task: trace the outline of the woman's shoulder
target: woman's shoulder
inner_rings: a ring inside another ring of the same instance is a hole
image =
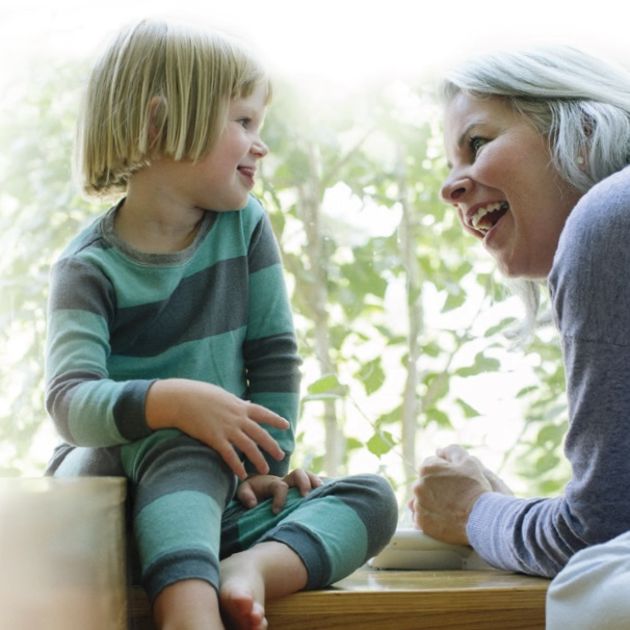
[[[568,219],[566,227],[568,231],[579,230],[586,228],[609,235],[614,229],[630,229],[630,166],[627,167],[613,174],[596,184],[586,192],[577,204]]]
[[[584,196],[585,201],[590,201],[593,199],[603,199],[607,198],[614,202],[621,200],[630,201],[630,164],[623,169],[610,175],[593,186]]]
[[[548,279],[557,320],[563,334],[617,343],[627,338],[627,327],[630,323],[630,294],[624,272],[630,265],[630,169],[628,167],[593,186],[581,199],[570,214],[560,238],[551,272]]]

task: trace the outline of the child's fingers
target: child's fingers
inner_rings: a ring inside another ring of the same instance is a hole
[[[243,480],[247,478],[247,473],[243,463],[238,455],[230,443],[228,441],[222,446],[215,447],[217,451],[221,456],[224,461],[237,477]]]
[[[265,407],[254,403],[249,403],[247,411],[250,418],[258,423],[268,424],[269,425],[279,429],[287,429],[291,426],[288,421]]]
[[[266,451],[276,460],[280,461],[285,457],[285,453],[280,447],[272,436],[264,429],[253,421],[243,428],[247,437],[259,447]]]
[[[256,495],[249,481],[245,481],[240,484],[237,490],[237,498],[244,506],[248,508],[252,508],[256,506],[258,502]]]
[[[295,469],[288,475],[284,479],[289,486],[298,488],[302,496],[305,496],[310,490],[321,486],[323,482],[318,476],[303,469]]]
[[[296,478],[296,485],[300,491],[303,497],[312,489],[317,486],[314,484],[311,475],[302,469],[297,469],[293,472],[295,472]]]
[[[273,498],[272,503],[272,510],[275,515],[280,512],[286,501],[288,490],[288,484],[278,478],[271,483],[271,490]]]
[[[321,487],[319,486],[323,485],[323,480],[318,476],[313,473],[308,472],[308,475],[311,483],[311,487],[314,488]]]
[[[258,473],[264,475],[269,472],[269,466],[263,455],[254,440],[250,439],[247,435],[243,434],[237,441],[235,440],[235,444],[247,458],[255,468]]]
[[[311,488],[311,482],[309,477],[307,473],[302,469],[296,469],[288,475],[288,484],[294,487],[297,487],[303,497],[308,493]]]

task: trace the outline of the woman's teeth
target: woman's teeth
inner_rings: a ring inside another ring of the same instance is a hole
[[[486,206],[478,208],[474,214],[469,217],[469,225],[476,230],[485,233],[489,231],[498,221],[509,208],[507,201],[503,201],[490,204]]]

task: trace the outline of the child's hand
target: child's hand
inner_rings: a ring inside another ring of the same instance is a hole
[[[272,511],[277,515],[285,503],[289,487],[297,487],[304,497],[309,491],[322,485],[322,480],[314,474],[301,469],[296,469],[282,478],[271,475],[255,475],[250,477],[238,487],[236,495],[242,504],[249,508],[255,507],[259,502],[273,496]]]
[[[290,426],[288,421],[265,407],[243,400],[219,387],[198,381],[182,379],[167,379],[153,384],[147,397],[146,410],[149,427],[154,429],[176,428],[216,450],[234,473],[241,479],[246,479],[247,473],[237,451],[241,451],[261,474],[268,473],[269,467],[260,449],[264,450],[279,462],[285,455],[271,435],[259,425],[264,424],[280,429],[286,429]]]

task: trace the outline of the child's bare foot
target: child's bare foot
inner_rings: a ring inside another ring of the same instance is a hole
[[[221,611],[228,628],[235,630],[266,630],[268,625],[265,615],[264,603],[265,599],[265,587],[262,577],[255,567],[248,563],[244,553],[238,553],[221,562],[221,584],[219,596]]]
[[[161,630],[199,630],[203,629],[212,630],[220,630],[224,628],[220,615],[217,594],[214,588],[207,582],[195,579],[190,579],[176,582],[168,586],[159,593],[153,605],[153,610],[155,626]]]
[[[265,614],[265,598],[274,599],[303,589],[307,581],[307,573],[302,561],[292,549],[282,543],[271,541],[261,543],[244,552],[237,553],[223,560],[220,565],[221,583],[219,594],[219,602],[223,618],[228,628],[236,630],[266,630],[268,624]]]

